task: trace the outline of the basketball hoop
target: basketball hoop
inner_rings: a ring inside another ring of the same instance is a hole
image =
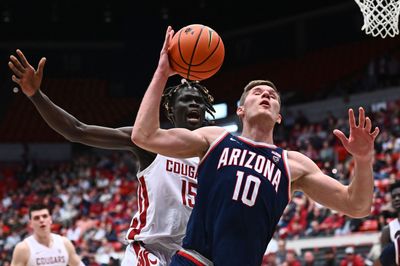
[[[359,7],[363,15],[364,19],[364,24],[361,29],[367,34],[370,34],[375,37],[380,35],[384,39],[387,35],[393,37],[399,33],[398,25],[399,21],[400,0],[355,0]]]

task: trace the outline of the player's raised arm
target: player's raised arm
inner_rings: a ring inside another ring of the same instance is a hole
[[[13,73],[12,80],[19,85],[22,91],[33,103],[40,114],[49,126],[70,141],[101,148],[114,149],[133,150],[138,148],[130,141],[131,127],[117,129],[91,125],[83,123],[54,103],[40,90],[46,58],[42,58],[39,63],[37,70],[29,63],[22,51],[16,50],[18,57],[11,55],[8,65]]]
[[[292,188],[302,190],[309,196],[321,204],[352,217],[364,217],[370,214],[372,203],[374,186],[372,169],[374,154],[374,141],[380,131],[377,127],[371,132],[372,127],[371,120],[365,116],[364,108],[360,108],[358,123],[356,121],[353,110],[349,108],[349,118],[350,134],[348,138],[340,130],[335,130],[334,133],[341,141],[346,150],[352,155],[355,163],[354,173],[350,184],[345,186],[323,173],[308,157],[296,152],[289,152],[289,161],[295,178]]]
[[[159,113],[161,98],[169,76],[175,74],[169,65],[168,50],[169,44],[173,36],[174,32],[171,27],[167,28],[164,44],[161,51],[158,65],[151,82],[145,94],[139,109],[132,132],[132,141],[139,146],[152,152],[174,157],[185,157],[202,156],[208,148],[209,144],[209,140],[206,135],[214,129],[204,128],[192,131],[185,129],[178,128],[166,130],[160,128]]]

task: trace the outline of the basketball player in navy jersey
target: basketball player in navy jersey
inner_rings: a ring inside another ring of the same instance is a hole
[[[17,50],[17,57],[12,55],[8,64],[14,74],[12,78],[20,87],[22,91],[33,103],[40,114],[50,127],[69,140],[91,146],[107,149],[126,150],[132,152],[139,163],[140,170],[137,175],[139,183],[138,194],[138,212],[134,214],[126,238],[131,244],[127,246],[122,265],[137,266],[145,264],[156,266],[164,266],[168,265],[173,254],[181,248],[181,244],[186,230],[186,225],[193,207],[197,188],[197,180],[195,175],[198,163],[198,158],[176,159],[155,154],[144,150],[132,143],[131,138],[132,127],[111,128],[85,124],[52,102],[40,89],[46,59],[42,58],[37,69],[33,68],[21,51]],[[168,119],[176,126],[192,130],[209,123],[205,118],[205,112],[212,114],[214,110],[212,106],[213,98],[200,83],[184,81],[181,85],[168,88],[164,91],[163,102]]]
[[[385,247],[385,246],[392,242],[394,242],[396,238],[400,235],[400,181],[398,181],[390,185],[389,189],[391,196],[391,200],[392,206],[396,213],[396,218],[392,220],[389,224],[385,226],[382,230],[380,242],[381,242],[381,247],[382,251]]]
[[[196,265],[259,266],[268,243],[272,237],[276,226],[288,202],[293,191],[302,191],[314,200],[323,205],[352,217],[366,217],[370,212],[373,195],[373,188],[372,164],[374,156],[374,141],[379,132],[377,127],[371,133],[372,125],[371,120],[365,116],[364,108],[360,108],[357,123],[352,108],[349,112],[350,137],[346,137],[343,132],[335,129],[334,134],[339,138],[348,152],[352,155],[355,162],[354,175],[350,184],[345,186],[323,173],[313,161],[299,152],[283,150],[273,144],[273,131],[275,124],[281,122],[279,94],[272,82],[263,80],[252,81],[244,89],[237,112],[243,124],[242,134],[238,137],[232,135],[220,127],[205,127],[192,131],[177,128],[165,130],[160,128],[159,119],[160,99],[169,76],[176,74],[169,65],[168,48],[174,31],[168,27],[157,68],[140,106],[132,132],[132,141],[141,147],[150,151],[177,158],[197,156],[201,159],[198,169],[198,187],[195,205],[188,223],[182,249],[173,257],[171,265]]]

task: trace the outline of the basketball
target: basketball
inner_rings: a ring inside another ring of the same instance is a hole
[[[212,77],[220,68],[224,60],[225,51],[223,42],[218,33],[209,27],[198,24],[194,24],[183,27],[173,37],[169,47],[169,58],[171,67],[181,76],[189,80],[202,80]]]

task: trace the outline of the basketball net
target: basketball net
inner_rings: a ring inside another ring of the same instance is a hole
[[[361,29],[367,34],[370,34],[375,37],[380,36],[384,39],[387,35],[393,37],[399,33],[398,25],[399,21],[400,0],[355,0],[359,7],[363,15],[364,19],[364,24]]]

